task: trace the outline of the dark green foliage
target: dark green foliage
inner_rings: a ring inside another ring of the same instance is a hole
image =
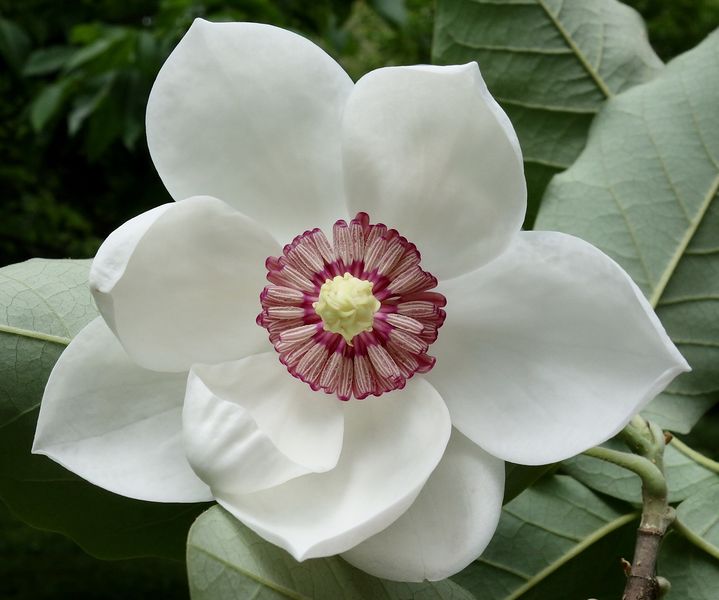
[[[325,0],[309,3],[298,0],[153,0],[55,2],[51,0],[0,1],[0,180],[0,266],[33,257],[90,257],[107,234],[132,216],[170,200],[150,162],[144,140],[144,114],[147,97],[159,67],[195,18],[256,21],[278,25],[307,35],[341,61],[355,79],[373,68],[391,64],[428,62],[432,23],[432,4],[424,0],[359,2],[348,0]]]
[[[684,436],[683,440],[693,448],[715,460],[719,460],[719,444],[716,443],[719,438],[719,404],[704,415],[702,419],[697,423],[688,436]]]
[[[695,46],[710,32],[719,25],[719,0],[625,0],[625,3],[633,7],[640,12],[646,21],[650,38],[657,53],[665,61]]]
[[[89,556],[65,537],[53,533],[35,530],[13,518],[0,501],[0,597],[4,600],[104,600],[184,600],[188,598],[187,579],[184,566],[181,562],[159,559],[138,559],[119,561],[100,561]]]
[[[296,0],[76,0],[67,3],[50,0],[0,0],[0,65],[0,92],[0,266],[35,256],[58,257],[89,257],[108,233],[133,215],[169,200],[148,159],[144,141],[144,106],[157,69],[196,16],[217,20],[250,20],[270,23],[296,30],[312,38],[337,58],[354,78],[383,65],[429,62],[434,3],[429,0],[324,0],[310,3]],[[658,1],[630,0],[647,18],[652,41],[664,60],[696,44],[719,20],[719,0],[668,0]],[[531,172],[535,179],[545,175]]]

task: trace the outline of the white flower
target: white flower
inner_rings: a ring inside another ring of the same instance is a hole
[[[107,238],[93,263],[90,280],[101,315],[74,339],[56,365],[45,391],[34,448],[99,486],[130,497],[163,502],[191,502],[215,499],[255,532],[301,559],[341,553],[349,562],[375,575],[400,580],[440,579],[459,571],[482,552],[496,528],[503,492],[504,460],[533,465],[561,460],[608,439],[687,366],[636,286],[618,265],[592,246],[571,236],[548,232],[520,232],[526,201],[521,151],[509,120],[489,94],[476,65],[384,68],[370,73],[355,84],[327,54],[300,36],[262,24],[196,22],[163,66],[148,102],[147,129],[150,152],[161,177],[177,202],[160,206],[129,221]],[[359,213],[354,222],[336,224],[333,247],[317,231]],[[400,234],[370,224],[363,212]]]

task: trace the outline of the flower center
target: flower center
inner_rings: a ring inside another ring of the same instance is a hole
[[[262,311],[257,318],[257,324],[267,329],[270,341],[290,373],[316,390],[335,395],[341,400],[360,399],[401,388],[413,374],[428,372],[434,365],[436,359],[427,353],[445,319],[445,297],[431,290],[438,284],[436,278],[420,268],[420,255],[416,247],[396,231],[381,224],[370,224],[368,214],[360,213],[348,223],[341,219],[334,224],[331,243],[319,228],[304,232],[283,248],[282,256],[267,258],[268,282],[260,296]]]
[[[338,275],[331,279],[327,279],[320,289],[319,300],[312,305],[316,312],[321,318],[324,324],[324,330],[340,334],[348,344],[352,346],[352,340],[355,336],[364,331],[371,332],[375,314],[382,304],[372,295],[373,282],[357,278],[346,272],[342,277]]]

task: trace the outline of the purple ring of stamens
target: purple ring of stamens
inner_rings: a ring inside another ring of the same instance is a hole
[[[319,228],[304,232],[283,248],[283,256],[267,258],[266,263],[268,284],[260,294],[261,311],[256,322],[268,331],[270,341],[290,374],[306,383],[314,390],[336,395],[341,400],[360,399],[402,388],[415,373],[425,373],[432,369],[436,359],[427,353],[446,317],[444,295],[430,290],[437,286],[437,279],[419,267],[421,256],[416,247],[394,229],[389,229],[383,224],[370,224],[368,214],[361,212],[348,224],[342,219],[334,224],[332,245]],[[372,293],[381,305],[374,317],[371,331],[358,334],[349,346],[341,335],[324,330],[322,320],[313,307],[326,280],[346,273],[373,283]]]

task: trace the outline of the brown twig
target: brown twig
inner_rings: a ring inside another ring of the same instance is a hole
[[[656,600],[665,594],[668,582],[656,576],[656,566],[660,546],[664,536],[675,519],[675,511],[668,503],[666,482],[663,472],[663,458],[666,436],[656,425],[642,421],[635,420],[625,430],[625,436],[630,439],[634,438],[635,443],[630,445],[637,452],[656,467],[662,477],[647,477],[639,473],[642,478],[643,509],[640,525],[638,529],[633,560],[628,573],[622,600]]]
[[[643,508],[632,564],[622,558],[622,565],[627,579],[622,600],[657,600],[665,594],[670,584],[663,578],[656,575],[657,558],[662,539],[675,519],[675,511],[668,503],[668,491],[663,465],[665,444],[672,439],[656,425],[636,416],[619,434],[634,454],[601,447],[590,448],[585,454],[620,466],[634,472],[641,478],[642,486]]]
[[[631,565],[627,570],[627,579],[623,596],[623,600],[656,600],[663,595],[663,586],[656,574],[656,564],[661,542],[667,530],[674,518],[672,508],[667,506],[661,527],[656,527],[646,524],[644,513],[637,535],[633,560]]]

